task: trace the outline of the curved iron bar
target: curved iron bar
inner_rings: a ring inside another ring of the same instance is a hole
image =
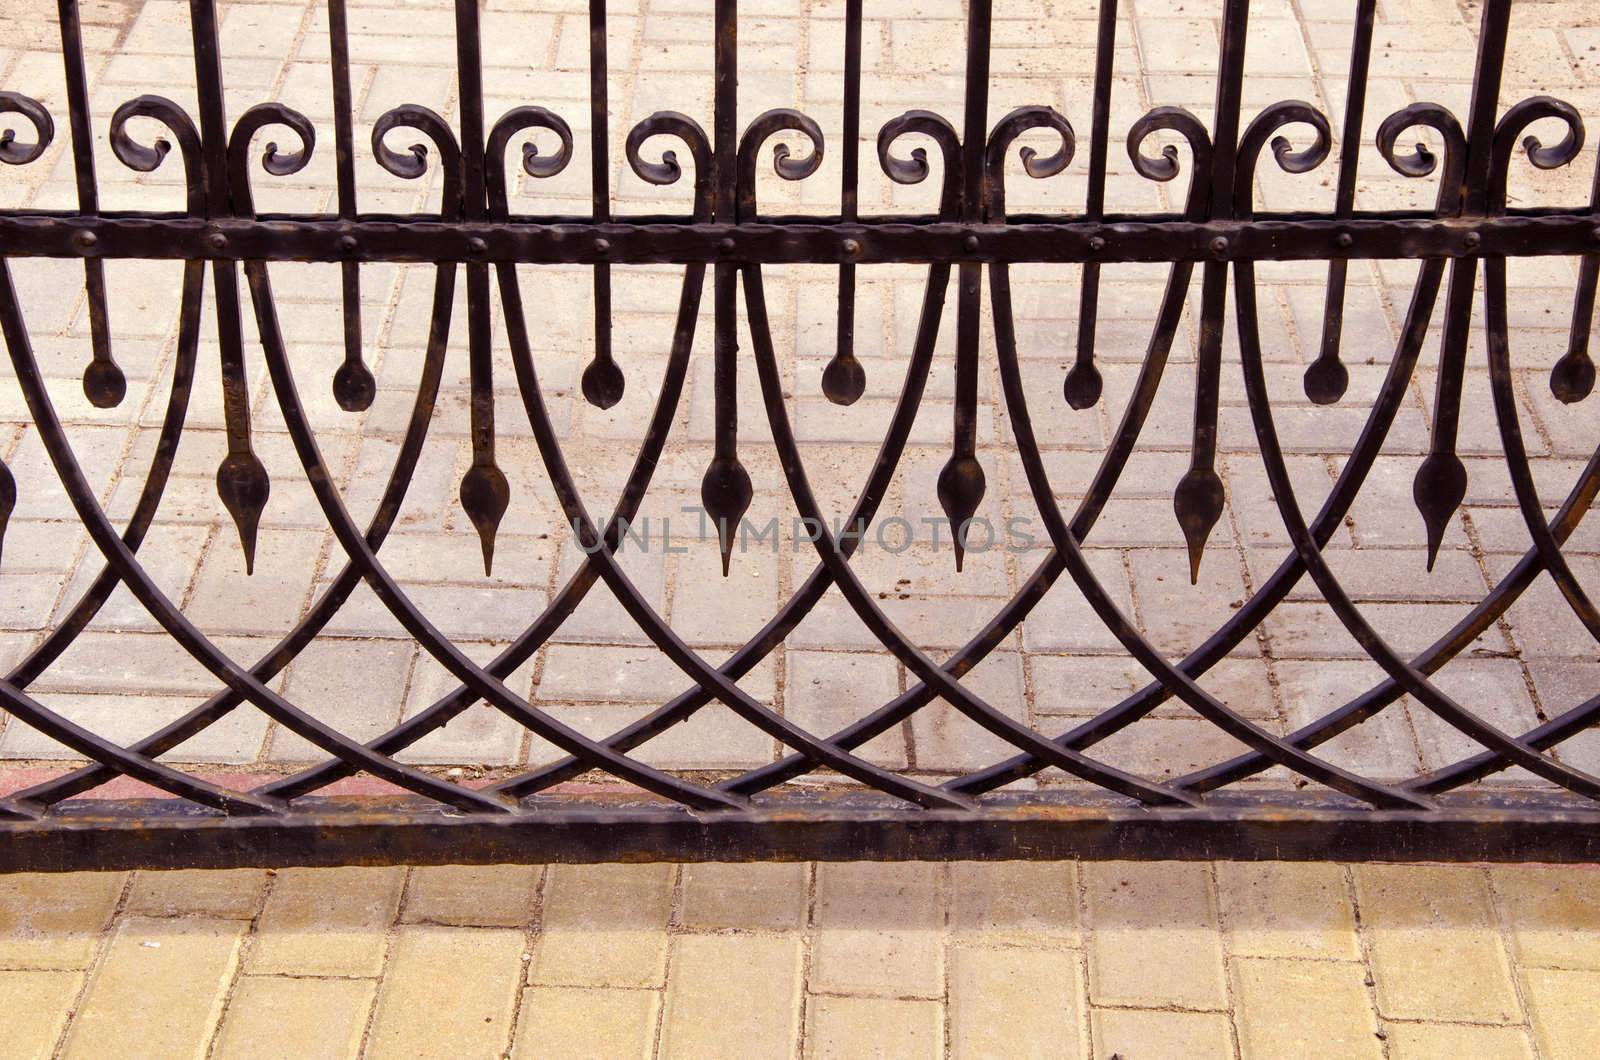
[[[1024,472],[1050,538],[1070,575],[1100,620],[1134,658],[1192,709],[1221,730],[1294,771],[1331,788],[1380,807],[1426,807],[1428,801],[1388,786],[1377,784],[1284,744],[1280,739],[1231,710],[1200,687],[1188,674],[1170,664],[1120,611],[1086,561],[1078,539],[1054,502],[1054,492],[1034,436],[1019,366],[1012,315],[1008,266],[995,262],[989,266],[998,362],[1007,407]],[[1239,181],[1249,182],[1255,155],[1247,152],[1240,157]],[[1305,157],[1281,151],[1277,155],[1298,164]]]
[[[648,790],[701,809],[730,805],[728,797],[715,795],[610,752],[534,708],[472,662],[431,624],[384,568],[350,516],[326,466],[299,399],[277,318],[266,267],[261,261],[245,263],[263,349],[284,421],[312,489],[341,547],[387,609],[431,656],[482,698],[540,736],[573,753],[585,754],[615,775]],[[513,809],[492,794],[477,793],[398,764],[387,756],[354,742],[333,753],[378,776],[399,775],[402,785],[457,804],[464,808],[509,812]],[[379,148],[384,130],[374,129],[374,144]]]
[[[455,264],[438,265],[427,349],[413,410],[393,469],[368,526],[367,537],[376,549],[385,538],[397,515],[417,464],[438,394],[454,293]],[[257,681],[266,682],[285,669],[334,617],[361,581],[358,572],[348,562],[292,629],[250,668]],[[238,706],[245,699],[231,688],[224,688],[191,711],[132,745],[133,750],[157,756],[204,730]],[[47,805],[86,791],[109,778],[104,767],[88,766],[19,792],[18,800]],[[454,137],[441,120],[422,127],[421,132],[445,137],[441,154],[448,160]],[[459,167],[445,170],[445,203],[460,200],[459,192],[452,194],[449,185],[459,180]],[[258,788],[259,795],[289,799],[295,795],[279,789],[281,782]],[[413,148],[413,157],[426,158],[426,148]],[[241,151],[248,148],[248,137],[241,142]],[[116,585],[114,575],[105,592]],[[425,168],[409,174],[421,176]],[[198,293],[194,310],[198,319]],[[389,128],[403,124],[392,120]]]
[[[1506,309],[1506,267],[1504,257],[1484,258],[1487,347],[1491,392],[1513,489],[1523,518],[1545,568],[1576,617],[1595,640],[1600,643],[1600,613],[1577,580],[1544,519],[1542,501],[1529,464],[1512,387]],[[1491,216],[1505,213],[1509,167],[1518,136],[1537,120],[1557,117],[1566,124],[1566,133],[1560,143],[1547,148],[1531,134],[1521,142],[1531,163],[1539,169],[1554,169],[1568,164],[1577,157],[1584,140],[1584,126],[1576,110],[1570,104],[1548,97],[1535,97],[1518,103],[1507,111],[1496,128],[1487,207]]]
[[[1344,590],[1309,533],[1299,509],[1277,439],[1274,415],[1266,404],[1268,395],[1254,319],[1253,267],[1243,262],[1236,264],[1236,293],[1247,397],[1261,444],[1261,451],[1276,503],[1296,550],[1327,603],[1353,638],[1405,691],[1442,720],[1488,748],[1544,778],[1590,798],[1600,798],[1600,780],[1543,755],[1520,740],[1490,725],[1443,693],[1377,634]]]
[[[1193,266],[1180,261],[1172,266],[1147,352],[1119,427],[1073,520],[1074,531],[1082,540],[1092,529],[1121,476],[1153,404],[1180,320]],[[1192,219],[1203,215],[1210,189],[1197,177],[1208,169],[1211,147],[1207,130],[1189,111],[1176,107],[1160,107],[1144,115],[1129,129],[1128,150],[1136,171],[1154,181],[1170,181],[1179,174],[1177,147],[1169,144],[1154,158],[1142,154],[1143,143],[1160,130],[1180,132],[1190,147],[1195,175],[1187,191],[1186,215]],[[957,679],[974,668],[1026,618],[1066,568],[1053,550],[986,626],[942,665]],[[901,722],[937,695],[927,683],[918,682],[897,698],[835,733],[830,739],[846,747],[856,747]],[[726,787],[749,794],[793,778],[805,769],[802,761],[791,756],[725,783]],[[1048,765],[1024,753],[1010,761],[1033,763],[1030,773]],[[954,780],[945,787],[975,795],[988,788],[968,788]]]
[[[905,380],[883,442],[847,523],[854,529],[839,543],[848,558],[864,537],[898,466],[924,391],[949,280],[949,264],[930,264],[915,340]],[[923,135],[936,141],[944,161],[940,215],[952,219],[959,211],[960,183],[958,134],[945,118],[927,111],[910,111],[884,124],[877,139],[878,156],[886,174],[899,184],[917,184],[931,174],[924,148],[914,148],[906,160],[892,155],[893,142],[906,135]],[[737,681],[767,657],[811,611],[833,582],[820,563],[766,624],[719,667],[725,676]],[[607,737],[605,742],[623,751],[638,746],[693,715],[712,698],[712,693],[697,685]],[[495,787],[525,796],[573,777],[583,770],[581,763],[569,758],[502,781]],[[795,775],[813,768],[809,756],[794,754],[783,761],[799,765]],[[719,788],[736,790],[725,781]]]
[[[604,548],[615,550],[623,524],[635,514],[647,488],[676,411],[687,366],[703,284],[704,266],[690,265],[686,271],[672,348],[657,405],[639,452],[606,529]],[[711,188],[708,175],[709,149],[703,130],[693,120],[673,112],[660,112],[644,120],[630,132],[626,148],[629,161],[641,178],[656,184],[673,184],[682,174],[674,153],[666,150],[660,163],[646,162],[640,153],[644,142],[652,135],[674,135],[685,141],[696,161],[696,217],[709,216]],[[483,668],[502,681],[536,652],[582,602],[599,574],[587,562],[563,585],[545,611]],[[480,698],[465,684],[458,687],[366,745],[391,755],[441,727]],[[554,115],[524,112],[527,125],[514,125],[509,114],[496,124],[490,138],[486,164],[486,185],[491,216],[504,220],[509,214],[504,166],[506,146],[518,128],[554,128],[543,119]],[[348,764],[332,759],[272,785],[274,792],[295,796],[310,792],[350,774]],[[523,147],[523,169],[536,177],[555,163],[527,145]],[[574,775],[592,768],[587,761],[570,757],[562,760],[575,766]],[[483,787],[485,793],[506,793],[509,781]]]
[[[832,535],[822,525],[821,510],[810,488],[784,403],[767,315],[760,265],[747,265],[743,268],[747,313],[767,417],[797,512],[818,530],[811,540],[819,557],[855,614],[892,654],[967,717],[1001,739],[1045,757],[1065,771],[1147,804],[1162,805],[1189,802],[1161,786],[1052,745],[1031,729],[998,712],[939,667],[907,639],[875,603],[845,559]],[[1037,167],[1040,173],[1050,171],[1046,162]],[[1009,141],[1003,128],[1001,151]]]
[[[599,547],[600,539],[569,471],[544,404],[533,363],[518,285],[512,272],[510,290],[502,290],[502,302],[519,389],[541,456],[564,512],[584,550],[624,609],[663,654],[703,688],[710,687],[719,701],[764,732],[844,774],[889,794],[926,807],[966,808],[967,801],[873,765],[822,742],[760,704],[681,641],[621,570],[611,553]],[[742,798],[719,792],[717,797],[742,806]]]

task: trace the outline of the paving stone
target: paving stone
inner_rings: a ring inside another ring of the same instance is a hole
[[[1227,1006],[1222,953],[1207,868],[1203,865],[1171,862],[1145,863],[1102,862],[1082,865],[1088,916],[1089,995],[1092,1004],[1156,1007],[1178,1005],[1194,1009],[1221,1009]]]
[[[803,949],[799,938],[762,938],[732,935],[682,935],[675,938],[660,1049],[663,1055],[705,1057],[789,1057],[799,1029]]]
[[[242,978],[229,1002],[217,1039],[214,1054],[220,1060],[289,1060],[306,1057],[340,1058],[357,1056],[376,988],[371,981],[339,979],[308,979],[248,976]]]
[[[1233,1051],[1232,1034],[1226,1014],[1132,1009],[1096,1008],[1091,1015],[1095,1055],[1115,1055],[1127,1060],[1209,1060],[1214,1057],[1230,1055]]]
[[[92,975],[85,998],[75,1015],[63,1048],[63,1056],[92,1058],[109,1055],[165,1057],[201,1056],[221,1014],[226,988],[236,966],[244,925],[237,921],[197,919],[155,919],[131,917],[121,921],[102,962]],[[139,1013],[137,1040],[129,1042],[129,1018]]]
[[[1495,1027],[1461,1024],[1393,1022],[1386,1024],[1390,1060],[1419,1060],[1445,1056],[1468,1057],[1475,1056],[1505,1058],[1509,1060],[1532,1060],[1535,1055],[1527,1031],[1520,1027]]]
[[[735,929],[784,931],[799,929],[806,919],[808,867],[800,863],[699,863],[684,866],[682,905],[680,919],[684,927],[693,930]]]
[[[46,1060],[54,1054],[56,1042],[73,1014],[73,1007],[83,983],[83,974],[71,971],[28,970],[0,971],[0,1035],[5,1039],[7,1055],[30,1060]]]
[[[1600,971],[1600,896],[1595,893],[1595,874],[1585,866],[1560,867],[1531,865],[1507,865],[1490,870],[1517,962],[1524,967],[1553,967]]]
[[[860,1055],[861,1042],[873,1042],[875,1054],[889,1060],[922,1060],[943,1055],[943,1007],[935,1001],[823,996],[812,998],[808,1004],[806,1056],[819,1060],[843,1060]]]
[[[261,915],[247,967],[252,974],[272,974],[376,976],[382,969],[386,930],[395,917],[404,878],[404,869],[345,868],[333,870],[293,869],[279,871]]]
[[[232,870],[179,870],[136,873],[124,909],[126,914],[154,916],[195,916],[234,919],[249,919],[255,916],[266,880],[266,872],[258,869]]]
[[[937,997],[943,995],[942,919],[938,866],[910,862],[897,864],[827,863],[818,865],[815,922],[810,990],[844,994]]]
[[[1231,954],[1248,956],[1328,958],[1356,961],[1360,955],[1353,914],[1341,866],[1312,864],[1219,862],[1216,868],[1220,902]]]
[[[560,865],[549,868],[542,923],[529,967],[529,982],[537,985],[659,987],[663,983],[668,942],[666,930],[671,907],[673,867],[666,865],[609,865],[575,866]]]
[[[1600,1004],[1600,975],[1590,972],[1547,969],[1530,969],[1523,973],[1522,985],[1528,1003],[1529,1017],[1540,1055],[1548,1060],[1575,1060],[1596,1055],[1600,1048],[1600,1026],[1591,1017],[1596,1004]]]
[[[962,945],[951,947],[949,1008],[952,1054],[957,1056],[1066,1057],[1090,1055],[1086,1042],[1079,1041],[1085,1024],[1080,957],[1076,952]]]
[[[21,873],[0,877],[0,966],[15,968],[66,969],[87,967],[92,960],[99,935],[109,924],[127,879],[122,873],[77,873],[66,875]]]
[[[526,924],[533,916],[535,894],[541,874],[540,866],[513,865],[464,866],[420,866],[412,870],[402,919],[406,922],[489,927],[514,927]]]
[[[524,948],[524,934],[511,930],[408,926],[397,930],[394,948],[378,998],[366,1055],[375,1058],[424,1056],[445,1041],[464,1055],[499,1056],[508,1048],[522,965],[518,957]]]
[[[586,1060],[599,1055],[626,1060],[644,1060],[652,1055],[661,993],[653,990],[617,989],[590,987],[529,987],[523,994],[514,1055],[519,1060]]]
[[[1376,1019],[1363,980],[1365,973],[1360,964],[1272,959],[1242,958],[1233,961],[1234,987],[1242,1018],[1235,1017],[1242,1058],[1279,1057],[1326,1051],[1329,1055],[1378,1058],[1384,1056]]]
[[[1497,931],[1486,880],[1482,870],[1471,867],[1430,868],[1363,865],[1355,868],[1359,908],[1370,943],[1380,1011],[1388,1017],[1506,1023],[1520,1018],[1503,941]],[[1437,974],[1442,967],[1451,970],[1449,975]]]
[[[1073,862],[1012,862],[956,862],[952,867],[952,891],[950,895],[950,929],[960,936],[969,935],[986,940],[1011,940],[1032,945],[1046,939],[1065,945],[1079,944],[1077,873]]]

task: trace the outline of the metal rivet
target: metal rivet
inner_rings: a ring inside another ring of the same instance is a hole
[[[965,238],[964,245],[966,251],[973,253],[979,251],[980,243],[978,237],[974,235],[970,235]]]
[[[358,242],[354,236],[348,235],[344,235],[338,241],[338,246],[341,251],[347,252],[354,252],[358,247]]]
[[[1466,233],[1463,241],[1466,248],[1471,249],[1477,248],[1481,243],[1481,237],[1479,233],[1475,231]]]
[[[1217,256],[1221,256],[1227,253],[1230,244],[1228,238],[1221,236],[1217,236],[1210,241],[1210,249],[1213,254]]]
[[[603,238],[597,238],[594,242],[594,249],[597,254],[601,255],[605,255],[609,253],[611,249],[611,245],[607,239]]]
[[[1342,232],[1338,234],[1336,241],[1339,247],[1347,249],[1354,245],[1354,237],[1348,232]]]
[[[1088,241],[1089,249],[1097,253],[1104,250],[1106,246],[1106,240],[1100,236],[1092,236]]]
[[[228,244],[227,238],[222,232],[213,232],[207,236],[207,243],[212,249],[220,251],[226,248]]]
[[[1598,226],[1592,230],[1591,235],[1592,240],[1600,244],[1600,226]]]
[[[474,255],[483,255],[487,250],[487,245],[483,239],[477,237],[469,238],[467,246],[470,253]]]
[[[720,241],[719,246],[720,251],[725,254],[731,254],[735,251],[736,247],[735,241],[730,237],[725,237]]]
[[[861,243],[854,239],[844,239],[841,244],[841,251],[843,255],[849,258],[858,258],[862,251]]]
[[[77,232],[74,236],[74,242],[78,247],[86,249],[96,246],[99,242],[96,234],[86,230]]]

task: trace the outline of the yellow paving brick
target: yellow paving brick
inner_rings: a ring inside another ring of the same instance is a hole
[[[1353,912],[1346,887],[1343,867],[1323,864],[1222,862],[1216,865],[1219,900],[1231,950],[1235,955],[1321,957],[1352,960],[1360,957]]]
[[[549,985],[601,985],[627,987],[658,987],[663,981],[668,940],[666,929],[671,910],[673,865],[559,865],[550,867],[541,926],[529,967],[530,983]]]
[[[1491,870],[1516,958],[1524,966],[1600,970],[1600,873],[1590,866],[1568,867],[1523,865],[1499,866]]]
[[[1600,973],[1544,969],[1528,969],[1523,974],[1523,989],[1528,1005],[1530,1021],[1542,1060],[1591,1060],[1600,1054],[1600,1021],[1594,1017],[1600,1009]]]
[[[5,1042],[4,1055],[15,1060],[43,1060],[51,1056],[82,984],[83,974],[76,971],[46,970],[0,971],[0,1041]]]
[[[1389,1060],[1439,1060],[1443,1058],[1481,1058],[1497,1060],[1536,1060],[1527,1031],[1521,1027],[1497,1027],[1461,1024],[1391,1022],[1387,1025]]]
[[[1287,1057],[1322,1056],[1353,1060],[1382,1057],[1378,1028],[1364,983],[1364,966],[1355,963],[1251,958],[1240,958],[1233,962],[1236,997],[1236,1024],[1243,1060],[1276,1060]]]
[[[1080,1041],[1084,1030],[1081,959],[1077,951],[960,945],[952,947],[949,1003],[952,1053],[959,1057],[1066,1058],[1088,1055],[1087,1043]]]
[[[450,925],[514,927],[525,925],[533,916],[535,894],[541,870],[538,866],[516,865],[448,866],[413,868],[403,918],[406,922],[426,922]]]
[[[382,982],[367,1051],[368,1060],[435,1056],[445,1042],[451,1055],[466,1057],[497,1057],[510,1045],[512,1016],[520,983],[524,935],[515,930],[410,926],[400,929]]]
[[[64,1055],[71,1058],[146,1057],[168,1060],[203,1056],[222,1009],[222,1002],[234,971],[245,924],[237,920],[129,918],[119,923],[104,960],[92,975],[85,1000],[75,1016],[65,1044]]]
[[[801,928],[805,918],[808,865],[801,863],[762,863],[740,864],[702,863],[686,865],[683,870],[682,924],[691,930],[729,928],[759,930],[788,930]]]
[[[125,909],[130,914],[157,916],[197,916],[248,920],[254,916],[267,876],[265,870],[253,869],[199,870],[142,871],[135,874]]]
[[[372,981],[344,979],[302,979],[278,977],[244,977],[229,1001],[214,1053],[215,1060],[337,1060],[357,1056],[376,988]]]
[[[0,876],[0,967],[25,968],[85,968],[93,957],[97,938],[110,921],[127,878],[122,873],[21,874]]]
[[[619,1060],[643,1060],[652,1054],[660,994],[653,990],[582,987],[531,987],[525,991],[519,1018],[514,1056],[518,1060],[593,1060],[596,1056]]]
[[[663,1056],[743,1060],[761,1057],[786,1058],[792,1055],[792,1046],[799,1034],[802,952],[799,938],[740,935],[683,935],[675,939],[660,1050]]]
[[[937,997],[943,994],[942,934],[943,918],[938,866],[925,863],[826,863],[817,865],[816,925],[810,988],[818,992],[911,997]]]
[[[1091,1003],[1152,1007],[1174,1005],[1196,1009],[1223,1009],[1227,1004],[1220,936],[1212,902],[1208,867],[1198,863],[1085,863],[1083,867],[1088,917],[1089,990]]]
[[[1395,1018],[1506,1023],[1521,1019],[1508,964],[1482,869],[1467,866],[1441,867],[1361,865],[1356,868],[1358,899],[1371,944],[1379,1008],[1385,1016]]]
[[[977,933],[989,940],[1008,935],[1022,942],[1047,937],[1075,945],[1079,936],[1076,868],[1073,862],[1015,862],[965,863],[952,865],[951,926],[954,931]]]
[[[1091,1016],[1096,1057],[1116,1056],[1124,1060],[1213,1060],[1231,1055],[1233,1050],[1229,1020],[1225,1014],[1133,1009],[1096,1009]]]
[[[307,975],[375,976],[381,971],[386,930],[394,919],[404,878],[403,868],[353,868],[345,869],[291,869],[279,873],[266,901],[246,967],[252,974],[287,973]]]
[[[943,1008],[937,1001],[824,996],[809,1000],[805,1055],[816,1060],[857,1060],[864,1055],[870,1055],[876,1060],[932,1060],[943,1055]]]

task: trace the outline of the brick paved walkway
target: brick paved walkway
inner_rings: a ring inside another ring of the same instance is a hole
[[[288,1056],[555,1055],[933,1055],[1233,1056],[1596,1056],[1600,976],[1595,878],[1585,870],[1114,865],[366,870],[0,878],[0,1033],[10,1055]],[[251,579],[213,487],[223,443],[216,348],[203,340],[194,405],[166,503],[141,557],[191,618],[242,660],[264,652],[338,569],[334,546],[299,472],[260,361],[250,350],[258,450],[275,483]],[[1190,313],[1135,464],[1089,542],[1092,563],[1161,649],[1178,655],[1204,638],[1284,554],[1236,371],[1224,374],[1220,461],[1231,503],[1191,590],[1170,494],[1187,463],[1195,321]],[[1430,577],[1409,487],[1432,420],[1436,334],[1370,484],[1328,551],[1367,615],[1403,649],[1420,649],[1457,619],[1526,548],[1490,410],[1480,333],[1474,334],[1461,443],[1471,489]],[[455,490],[468,461],[464,328],[456,326],[435,433],[384,557],[424,608],[477,659],[491,656],[577,566],[502,364],[501,460],[514,492],[488,579]],[[89,407],[79,386],[89,327],[74,264],[32,262],[14,269],[41,359],[80,456],[114,516],[126,516],[148,465],[172,370],[179,269],[170,263],[109,262],[111,313],[130,398],[110,413]],[[431,267],[367,266],[365,328],[381,391],[365,415],[339,413],[326,384],[339,360],[337,282],[330,266],[278,265],[272,271],[304,398],[358,518],[373,505],[412,400],[431,295]],[[833,344],[833,269],[768,270],[775,336],[809,465],[831,511],[844,511],[883,431],[916,321],[921,269],[863,269],[857,330],[870,390],[848,411],[827,404],[817,382]],[[590,344],[586,269],[526,271],[536,311],[541,373],[582,485],[599,511],[618,488],[656,393],[679,284],[672,269],[616,270],[617,341],[629,394],[607,413],[574,397]],[[810,559],[757,548],[735,557],[730,582],[680,506],[695,503],[711,437],[709,321],[702,322],[686,401],[644,515],[673,519],[675,552],[626,550],[623,564],[691,644],[717,658],[753,633],[810,568]],[[1351,395],[1333,410],[1308,405],[1298,379],[1317,342],[1324,271],[1315,265],[1262,266],[1260,299],[1272,384],[1303,507],[1326,495],[1391,354],[1415,265],[1355,265],[1345,326]],[[20,485],[0,576],[0,667],[38,642],[98,569],[2,364],[0,450]],[[35,689],[56,710],[125,742],[193,707],[214,687],[123,591]],[[299,177],[255,180],[260,209],[329,209],[333,179],[324,6],[240,1],[221,5],[230,111],[279,98],[315,119],[323,148]],[[1593,642],[1543,580],[1439,682],[1498,725],[1520,731],[1590,695],[1600,678]],[[364,147],[372,119],[404,101],[452,114],[454,55],[448,2],[352,2],[362,210],[432,209],[439,188],[382,173]],[[369,597],[360,597],[274,686],[352,736],[375,735],[445,692],[446,677]],[[1157,210],[1183,191],[1133,176],[1119,137],[1152,104],[1181,104],[1210,117],[1217,0],[1122,0],[1108,207]],[[1043,729],[1098,709],[1140,679],[1078,597],[1060,588],[972,679],[974,687]],[[584,732],[611,732],[678,689],[672,671],[599,590],[511,685]],[[1280,733],[1368,686],[1379,674],[1313,595],[1302,592],[1204,684]],[[810,729],[827,730],[906,688],[906,676],[834,597],[741,686]],[[1536,478],[1553,502],[1593,451],[1591,407],[1556,404],[1544,378],[1564,344],[1575,270],[1564,259],[1511,263],[1518,386]],[[487,0],[483,19],[489,113],[529,101],[559,109],[586,143],[587,29],[582,0]],[[710,13],[703,0],[611,0],[614,135],[662,105],[709,117]],[[742,107],[799,106],[832,131],[840,124],[842,5],[828,0],[746,0],[741,35]],[[887,612],[929,650],[959,647],[1045,554],[976,554],[962,576],[925,540],[898,557],[868,547],[858,561]],[[916,105],[959,116],[962,22],[957,0],[868,3],[864,130]],[[1087,0],[997,2],[994,110],[1048,102],[1086,131],[1094,8]],[[194,108],[186,3],[178,0],[85,0],[96,131],[121,101],[154,89]],[[1368,115],[1433,98],[1464,114],[1476,11],[1468,0],[1381,0]],[[1096,466],[1141,358],[1162,270],[1108,268],[1101,311],[1106,400],[1095,411],[1041,416],[1041,439],[1068,501]],[[1250,42],[1245,106],[1298,97],[1342,113],[1350,0],[1264,0]],[[1546,90],[1600,114],[1600,30],[1583,0],[1518,6],[1504,99]],[[1043,399],[1056,400],[1075,329],[1076,269],[1014,269],[1025,367]],[[1469,750],[1452,731],[1404,702],[1328,747],[1330,759],[1374,775],[1411,775]],[[1231,756],[1240,745],[1184,712],[1166,707],[1097,748],[1108,762],[1152,776],[1176,775]],[[993,761],[1004,749],[938,702],[865,748],[873,760],[933,778]],[[166,758],[210,773],[278,773],[314,758],[311,746],[244,709]],[[485,774],[551,758],[550,747],[479,706],[402,757]],[[933,481],[947,454],[954,322],[948,319],[927,402],[884,514],[936,516]],[[66,112],[53,27],[40,0],[0,0],[0,83]],[[771,761],[773,742],[712,706],[639,754],[657,765],[713,773]],[[984,376],[979,436],[994,523],[1030,509],[994,378]],[[63,207],[75,203],[66,135],[43,161],[0,174],[0,204]],[[139,176],[99,144],[104,207],[180,207],[176,166]],[[15,722],[0,731],[5,790],[66,766],[67,750]],[[790,517],[765,425],[747,416],[743,457],[758,485],[751,518]],[[1584,201],[1594,149],[1562,172],[1513,171],[1514,202]],[[589,177],[583,152],[564,175],[519,190],[527,209],[587,212]],[[1426,204],[1434,182],[1400,180],[1375,157],[1361,170],[1363,208]],[[1300,178],[1263,172],[1258,200],[1272,209],[1331,201],[1332,166]],[[838,153],[808,182],[760,188],[771,209],[834,210]],[[681,189],[651,189],[612,149],[618,212],[683,208]],[[1082,168],[1049,182],[1012,182],[1013,208],[1082,206]],[[894,186],[864,163],[862,208],[925,209],[933,193]],[[1580,578],[1600,574],[1600,541],[1590,520],[1566,549]],[[1577,766],[1600,769],[1600,741],[1583,736],[1560,752]]]

